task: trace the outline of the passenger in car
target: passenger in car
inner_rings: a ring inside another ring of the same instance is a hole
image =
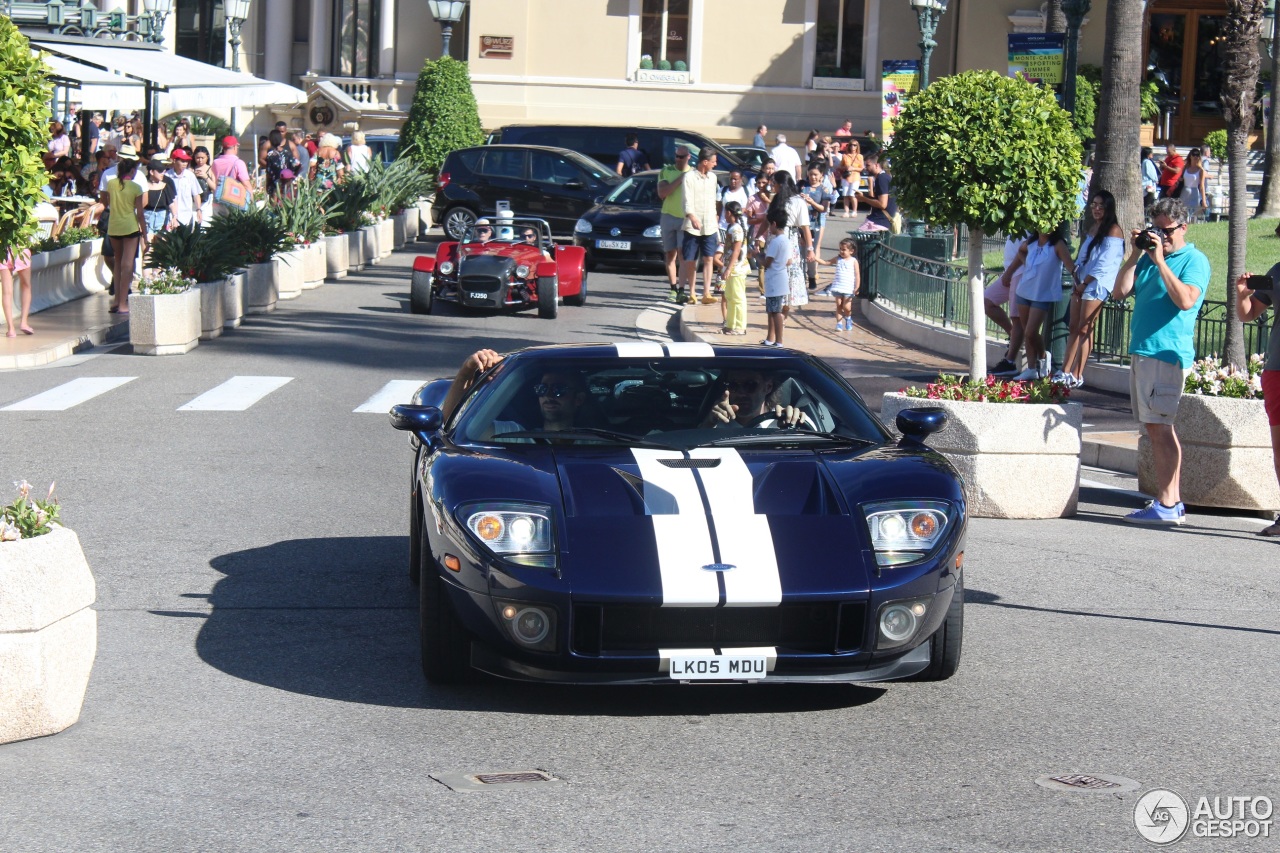
[[[530,390],[537,398],[542,421],[540,429],[555,431],[569,430],[574,427],[576,414],[586,400],[586,389],[581,377],[573,372],[546,371]],[[479,377],[502,361],[502,356],[490,348],[477,351],[464,360],[440,408],[445,424]],[[506,433],[524,431],[527,427],[514,420],[495,420],[484,437],[488,438]],[[525,443],[533,442],[528,438],[513,438],[509,441]]]

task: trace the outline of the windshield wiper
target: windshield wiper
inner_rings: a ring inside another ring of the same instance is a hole
[[[871,446],[878,443],[872,440],[833,433],[823,433],[806,430],[786,429],[770,429],[762,431],[737,432],[703,442],[697,446],[732,446],[738,444],[767,444],[782,443],[793,444],[798,443],[813,444],[820,443],[847,446]]]
[[[672,444],[654,441],[649,438],[628,433],[593,427],[576,427],[568,430],[523,430],[506,432],[493,436],[493,440],[500,442],[505,438],[523,438],[574,441],[589,441],[658,449],[672,449]]]

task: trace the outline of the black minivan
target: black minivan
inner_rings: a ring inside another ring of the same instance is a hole
[[[721,145],[698,133],[666,128],[590,126],[581,125],[508,125],[491,132],[488,138],[489,143],[557,146],[575,151],[590,157],[614,171],[628,134],[634,133],[639,137],[641,150],[648,155],[649,164],[654,170],[673,162],[676,146],[686,146],[695,157],[701,148],[710,147],[717,151],[718,161],[714,169],[726,171],[739,168],[747,179],[754,177],[756,170],[745,167],[743,163]]]
[[[440,170],[432,211],[433,224],[441,225],[449,239],[460,239],[479,216],[496,214],[499,202],[506,202],[515,215],[546,219],[554,234],[571,235],[578,218],[619,183],[621,178],[595,161],[573,151],[561,148],[525,145],[488,145],[456,150],[448,155]]]

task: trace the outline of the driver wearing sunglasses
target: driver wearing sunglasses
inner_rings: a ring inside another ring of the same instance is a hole
[[[793,428],[803,425],[815,430],[812,420],[800,409],[793,406],[768,405],[776,387],[775,380],[759,370],[725,370],[718,383],[724,390],[701,423],[701,428],[720,428],[733,426],[739,428],[758,427]]]
[[[541,430],[561,431],[573,428],[576,414],[586,398],[586,391],[581,377],[571,372],[547,371],[529,388],[529,393],[537,398],[542,419]],[[446,422],[479,376],[501,362],[502,356],[492,350],[484,349],[472,354],[462,364],[440,408]],[[516,421],[494,420],[489,437],[512,432],[524,431],[528,428]],[[509,441],[532,442],[527,438],[514,438]]]

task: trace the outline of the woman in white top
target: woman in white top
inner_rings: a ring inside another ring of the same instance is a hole
[[[365,144],[366,137],[363,131],[356,130],[352,135],[352,142],[347,148],[348,170],[353,173],[360,173],[368,170],[372,152],[369,146]]]
[[[1049,366],[1042,328],[1046,317],[1050,316],[1061,298],[1063,268],[1075,275],[1075,265],[1063,233],[1059,229],[1053,232],[1038,232],[1035,238],[1026,243],[1025,250],[1007,271],[1011,274],[1021,267],[1024,271],[1018,285],[1015,299],[1024,328],[1024,344],[1028,367],[1013,377],[1017,381],[1035,380],[1047,376]]]
[[[1062,366],[1053,376],[1055,381],[1061,381],[1073,388],[1082,386],[1085,365],[1091,352],[1095,321],[1113,288],[1118,271],[1122,263],[1125,249],[1123,230],[1118,223],[1114,196],[1106,190],[1099,190],[1093,194],[1088,207],[1094,223],[1082,244],[1076,260],[1075,281],[1070,306],[1070,333]]]
[[[1191,215],[1191,221],[1195,221],[1202,217],[1206,194],[1207,175],[1203,165],[1200,149],[1193,148],[1189,153],[1181,175],[1183,187],[1181,199],[1187,207]]]

